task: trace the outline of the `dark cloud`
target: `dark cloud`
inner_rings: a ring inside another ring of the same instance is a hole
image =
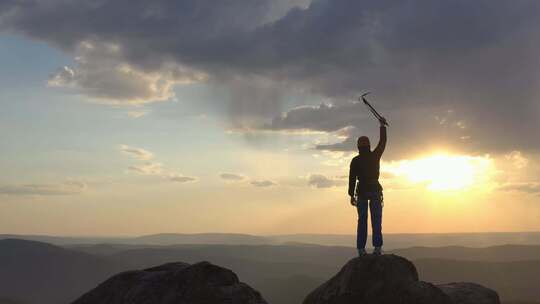
[[[363,114],[364,106],[357,102],[336,106],[324,103],[318,106],[301,106],[284,113],[280,116],[273,119],[271,124],[263,126],[264,129],[279,130],[303,129],[308,130],[332,132],[355,124],[361,118],[366,117]]]
[[[469,151],[480,152],[482,147],[490,137],[485,137],[475,128],[470,128],[469,124],[475,125],[475,123],[466,123],[461,113],[443,108],[432,107],[428,109],[422,108],[405,109],[393,114],[392,108],[381,111],[390,121],[390,125],[388,129],[389,145],[387,156],[394,157],[402,157],[404,153],[414,153],[423,152],[427,149],[433,147],[450,146]],[[312,147],[319,150],[338,151],[356,151],[356,141],[359,136],[366,135],[371,138],[372,147],[376,147],[379,137],[379,124],[364,105],[359,103],[347,103],[330,106],[306,107],[294,109],[273,120],[273,124],[263,127],[263,129],[278,130],[301,130],[322,131],[334,134],[336,138],[333,142],[316,144]],[[382,104],[373,103],[378,107]]]
[[[278,10],[271,0],[256,1],[164,0],[103,0],[87,2],[63,0],[38,0],[0,1],[0,29],[47,42],[77,56],[84,41],[102,47],[97,51],[82,57],[87,60],[70,71],[62,70],[51,78],[62,84],[75,82],[75,87],[90,96],[106,91],[108,98],[120,97],[141,102],[169,97],[168,87],[182,80],[201,81],[192,75],[207,75],[206,81],[229,89],[227,99],[230,114],[236,122],[274,129],[304,129],[328,132],[352,125],[363,133],[374,133],[362,108],[348,103],[363,89],[375,90],[378,108],[391,120],[393,145],[404,152],[423,147],[435,141],[476,151],[540,149],[540,142],[531,140],[523,134],[534,134],[540,127],[537,83],[540,78],[540,62],[537,55],[540,49],[540,2],[533,0],[516,1],[496,0],[419,1],[315,0],[305,9],[279,1]],[[278,116],[290,90],[297,90],[327,98],[335,107],[294,108],[284,116]],[[126,66],[140,76],[127,80],[116,67]],[[163,77],[158,83],[166,85],[151,92],[156,75]],[[104,54],[103,49],[107,45],[118,47],[114,54]],[[449,110],[453,113],[443,124],[439,118]],[[270,116],[278,117],[272,122],[264,125],[260,120]],[[96,75],[112,80],[103,84]],[[120,93],[113,90],[111,83],[121,87]],[[347,142],[333,148],[342,150]],[[103,72],[104,66],[114,68]]]
[[[534,54],[540,49],[537,33],[540,24],[535,16],[539,13],[540,3],[531,1],[517,3],[482,1],[432,1],[428,3],[408,2],[318,1],[294,18],[292,14],[279,21],[305,25],[302,37],[315,37],[315,30],[324,36],[324,43],[313,51],[298,51],[298,61],[308,60],[312,63],[303,67],[312,69],[310,76],[305,76],[303,81],[308,81],[312,89],[337,100],[350,99],[363,88],[376,88],[379,109],[393,122],[391,131],[393,148],[399,148],[400,152],[420,150],[434,143],[460,147],[476,152],[517,148],[530,149],[540,147],[522,134],[533,134],[539,127],[538,92],[533,84],[539,79],[540,65]],[[323,107],[302,111],[301,119],[287,125],[290,129],[334,130],[349,125],[357,127],[358,133],[341,143],[317,146],[322,149],[341,150],[355,150],[354,139],[359,135],[376,133],[364,118],[367,111],[359,107],[353,109],[345,104],[328,111]],[[297,117],[297,108],[278,118],[278,122],[286,122],[283,117]],[[510,25],[504,19],[518,21]],[[435,118],[450,115],[444,121]],[[335,115],[342,109],[348,113]]]
[[[259,1],[239,0],[223,2],[209,1],[185,1],[165,0],[153,1],[103,0],[87,2],[56,0],[31,0],[27,1],[3,1],[0,13],[0,28],[5,31],[22,34],[31,38],[45,41],[74,55],[76,59],[74,67],[62,67],[49,78],[49,85],[70,88],[104,103],[115,104],[140,104],[173,98],[172,85],[207,80],[207,70],[217,79],[221,78],[220,73],[229,74],[221,63],[236,52],[237,42],[235,37],[245,36],[259,26],[279,18],[295,5],[306,5],[307,0],[285,1]],[[242,99],[243,94],[231,89],[233,100]],[[253,84],[243,84],[247,87],[259,87]],[[261,107],[250,107],[255,110]]]
[[[205,74],[175,63],[165,63],[158,69],[154,71],[145,71],[123,59],[122,46],[116,43],[93,41],[81,41],[75,51],[76,56],[74,67],[65,66],[50,75],[48,82],[48,86],[70,89],[90,97],[94,102],[117,105],[135,105],[167,100],[174,96],[173,86],[203,81],[207,78]]]

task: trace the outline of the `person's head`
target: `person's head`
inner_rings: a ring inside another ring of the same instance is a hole
[[[359,152],[363,152],[370,151],[370,142],[369,138],[365,136],[360,136],[357,141],[357,145]]]

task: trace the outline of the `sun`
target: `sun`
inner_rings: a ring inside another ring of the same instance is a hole
[[[407,182],[414,184],[424,184],[428,190],[439,191],[462,190],[477,186],[481,186],[487,179],[492,170],[492,161],[489,156],[477,157],[462,155],[454,155],[443,153],[438,153],[432,155],[412,160],[406,160],[391,164],[387,170],[394,175],[405,178]]]

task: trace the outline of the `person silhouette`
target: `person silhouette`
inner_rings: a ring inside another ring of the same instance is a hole
[[[371,216],[372,234],[372,243],[374,247],[373,254],[379,255],[382,254],[383,239],[382,232],[383,188],[379,182],[380,160],[385,149],[387,140],[386,127],[386,119],[381,116],[380,123],[380,138],[377,147],[371,152],[369,137],[364,136],[358,137],[357,144],[359,154],[352,159],[350,164],[348,192],[351,205],[356,206],[358,214],[357,233],[357,245],[358,254],[362,255],[366,254],[367,228],[368,204]]]

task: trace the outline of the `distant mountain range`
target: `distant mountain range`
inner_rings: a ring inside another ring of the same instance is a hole
[[[538,288],[540,280],[540,256],[538,260],[525,260],[509,262],[464,261],[441,259],[425,259],[413,260],[416,266],[419,274],[423,279],[435,283],[440,283],[456,281],[472,281],[494,289],[498,292],[502,299],[508,300],[537,301],[540,297],[540,291]]]
[[[355,246],[355,235],[323,234],[301,234],[261,236],[245,234],[221,233],[182,234],[174,233],[164,233],[134,237],[73,237],[38,235],[20,235],[0,234],[0,239],[14,238],[44,242],[57,245],[90,244],[97,244],[101,243],[123,245],[166,245],[189,244],[215,244],[238,245],[263,245],[312,244],[332,246]],[[439,234],[385,234],[386,248],[405,248],[417,246],[432,247],[453,246],[482,247],[511,244],[516,245],[535,245],[540,244],[540,232],[495,232],[493,233],[461,233]]]
[[[119,244],[91,244],[69,245],[62,247],[41,242],[12,239],[0,240],[0,304],[12,303],[21,304],[58,304],[67,303],[115,273],[130,269],[140,269],[171,262],[183,262],[192,263],[204,260],[232,269],[244,281],[262,293],[271,304],[298,304],[313,289],[339,270],[342,265],[355,255],[355,248],[340,246],[323,246],[308,244],[266,245],[181,244],[168,246],[149,244],[145,245]],[[421,279],[434,282],[473,281],[497,290],[504,301],[537,301],[540,297],[540,289],[536,288],[540,280],[540,246],[505,245],[483,248],[471,248],[454,246],[437,248],[419,247],[389,250],[412,260],[418,269]]]
[[[74,299],[90,287],[95,285],[108,276],[126,268],[119,263],[106,258],[85,253],[66,249],[45,243],[14,239],[0,240],[0,299],[5,298],[4,302],[14,301],[16,300],[22,303],[40,303],[44,304],[53,303],[66,303]]]
[[[411,259],[422,259],[435,258],[454,260],[475,261],[498,262],[503,262],[529,260],[533,260],[540,259],[540,245],[500,245],[481,248],[472,248],[460,246],[430,247],[414,247],[403,249],[397,249],[391,250],[391,252]]]
[[[134,245],[163,245],[186,244],[252,244],[273,244],[274,242],[270,237],[258,236],[246,234],[222,233],[178,234],[180,233],[163,233],[134,237],[79,237],[59,236],[37,235],[24,235],[0,234],[0,239],[4,239],[13,238],[44,242],[57,245],[82,244],[96,244],[100,243]]]

